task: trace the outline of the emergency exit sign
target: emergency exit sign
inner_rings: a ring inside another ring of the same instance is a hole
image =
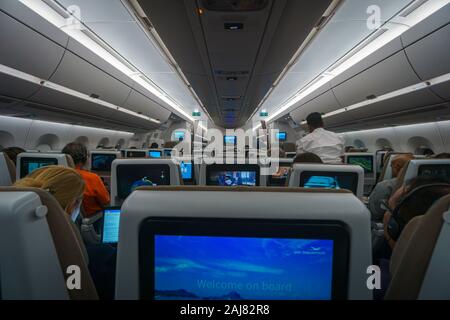
[[[269,113],[267,112],[260,112],[260,117],[268,117]]]
[[[196,117],[200,117],[201,116],[201,112],[197,111],[198,112],[192,112],[192,116]]]

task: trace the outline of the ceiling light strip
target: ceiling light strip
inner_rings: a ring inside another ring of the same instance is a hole
[[[421,0],[416,0],[409,5],[403,12],[409,8],[416,7],[406,18],[397,16],[388,21],[383,27],[385,31],[363,47],[358,50],[349,52],[349,56],[344,56],[327,70],[322,74],[327,74],[328,81],[321,83],[323,85],[358,63],[396,38],[431,15],[439,10],[450,2],[449,0],[429,0],[425,2]],[[288,103],[281,105],[278,110],[267,119],[268,122],[274,119],[314,91],[304,87],[299,91],[294,99],[290,99]],[[421,5],[417,6],[418,1]],[[314,86],[317,90],[319,87]],[[303,93],[308,92],[308,94]]]
[[[151,84],[151,81],[143,81],[136,73],[142,74],[134,66],[132,69],[130,63],[124,63],[122,57],[118,58],[119,56],[111,47],[111,50],[106,50],[104,46],[109,47],[105,42],[103,46],[98,43],[99,38],[95,36],[94,41],[86,31],[73,28],[67,25],[67,20],[46,3],[40,0],[18,0],[23,4],[75,40],[90,50],[104,60],[142,86],[192,122],[195,121],[193,117],[167,95]]]

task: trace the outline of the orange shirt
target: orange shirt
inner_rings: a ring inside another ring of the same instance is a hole
[[[77,171],[82,177],[85,182],[85,189],[83,197],[83,205],[84,213],[85,217],[89,217],[100,211],[109,204],[110,200],[110,196],[100,177],[97,175],[88,171],[77,168]]]

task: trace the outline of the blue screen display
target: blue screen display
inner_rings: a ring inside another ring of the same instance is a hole
[[[192,163],[188,162],[181,162],[180,164],[180,168],[182,175],[182,179],[185,180],[191,180],[192,178],[192,174],[193,172],[192,167]]]
[[[116,210],[105,210],[104,212],[103,233],[102,240],[103,238],[103,243],[112,244],[113,244],[118,242],[119,234],[120,210],[118,209]]]
[[[164,152],[164,157],[170,157],[172,153],[172,149],[165,149]]]
[[[224,144],[227,145],[236,145],[237,139],[237,137],[235,136],[224,136]]]
[[[152,158],[161,158],[162,156],[162,152],[160,151],[149,151],[149,157]]]
[[[279,132],[277,135],[277,139],[280,141],[286,141],[287,137],[287,133],[285,132]]]
[[[263,238],[189,236],[155,235],[155,289],[155,300],[329,300],[332,296],[332,279],[334,240]]]
[[[339,183],[337,178],[336,177],[324,176],[312,176],[305,182],[304,187],[305,188],[319,188],[336,189],[340,189]]]
[[[185,136],[185,132],[181,131],[176,131],[175,133],[174,131],[174,135],[175,141],[177,141],[184,140]]]
[[[222,171],[220,172],[211,172],[209,178],[208,185],[225,186],[256,186],[256,171]]]

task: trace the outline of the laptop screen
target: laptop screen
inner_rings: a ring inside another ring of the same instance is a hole
[[[102,237],[102,243],[107,244],[114,244],[118,243],[119,233],[120,214],[121,212],[120,208],[110,208],[104,210],[103,220]]]
[[[157,300],[327,300],[345,296],[346,287],[348,246],[347,231],[342,227],[327,225],[320,226],[296,225],[295,221],[288,223],[269,221],[226,220],[184,219],[153,220],[149,219],[141,225],[139,241],[140,253],[140,276],[141,298]]]

